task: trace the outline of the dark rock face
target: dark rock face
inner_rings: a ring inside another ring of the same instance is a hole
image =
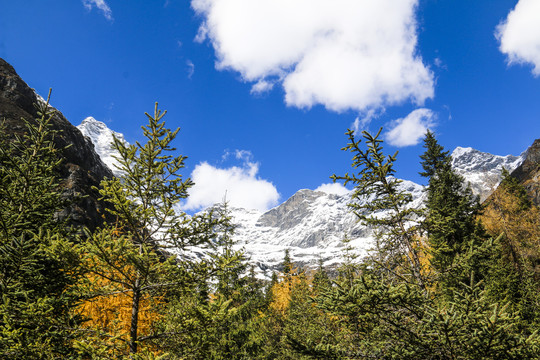
[[[522,164],[510,174],[521,182],[520,183],[524,185],[531,200],[538,206],[540,206],[540,139],[536,139],[528,150],[527,149],[526,157]]]
[[[69,224],[79,227],[86,226],[92,230],[103,222],[105,212],[104,204],[98,201],[99,193],[91,187],[97,186],[104,177],[112,178],[112,173],[102,162],[94,150],[94,145],[58,111],[57,111],[52,120],[52,128],[60,131],[55,138],[55,142],[58,148],[70,147],[63,151],[64,160],[61,165],[60,178],[63,191],[63,196],[76,199],[74,203],[68,208],[63,210],[59,215],[61,219],[69,218]],[[12,66],[0,58],[0,121],[4,121],[8,132],[13,133],[23,133],[26,129],[23,119],[31,122],[38,116],[34,105],[39,101],[35,93],[17,74]]]

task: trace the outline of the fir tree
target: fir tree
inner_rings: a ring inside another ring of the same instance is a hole
[[[313,289],[316,294],[326,291],[331,285],[331,281],[327,272],[324,267],[324,263],[322,259],[323,258],[319,258],[319,265],[316,271],[313,276]]]
[[[442,273],[451,266],[456,255],[464,251],[471,241],[478,241],[482,234],[482,230],[477,223],[476,218],[480,213],[482,208],[477,197],[473,195],[471,189],[465,185],[463,177],[457,174],[451,166],[451,157],[436,140],[432,132],[427,131],[424,141],[424,146],[426,150],[421,157],[424,171],[419,174],[428,178],[429,182],[426,189],[427,195],[424,226],[426,230],[432,252],[432,263],[437,270]]]
[[[448,213],[445,226],[458,222],[463,239],[451,258],[452,273],[457,279],[439,278],[438,286],[424,286],[423,277],[425,269],[419,266],[420,280],[414,272],[414,255],[406,252],[415,250],[419,264],[424,257],[421,250],[423,246],[413,227],[408,227],[399,221],[414,212],[401,212],[399,204],[407,204],[397,185],[386,177],[393,174],[392,167],[395,156],[386,158],[382,155],[378,137],[363,133],[369,148],[365,151],[360,149],[353,133],[349,132],[350,144],[344,149],[354,151],[353,167],[361,167],[360,174],[333,178],[355,182],[357,194],[363,197],[372,196],[367,203],[353,204],[353,208],[362,220],[373,218],[373,211],[395,209],[389,216],[376,218],[368,223],[383,229],[379,241],[384,245],[408,241],[410,245],[400,252],[399,247],[377,246],[376,255],[360,265],[357,275],[343,277],[334,282],[334,286],[318,297],[318,306],[329,314],[331,318],[339,318],[341,326],[337,342],[325,345],[328,359],[336,355],[346,358],[416,359],[485,359],[489,358],[532,359],[539,355],[539,336],[521,327],[518,313],[509,308],[504,302],[496,302],[487,294],[485,281],[498,282],[490,274],[494,266],[496,241],[478,241],[480,232],[471,215],[477,204],[450,169],[450,160],[435,141],[429,141],[431,151],[425,158],[425,173],[431,175],[430,184],[438,191],[433,198],[439,200],[439,194],[447,195],[449,200],[458,199],[456,213]],[[438,202],[432,201],[427,210],[439,215]],[[379,259],[392,259],[391,267]],[[388,253],[402,255],[389,257]],[[448,189],[444,186],[455,184]]]
[[[425,284],[419,250],[420,246],[416,224],[418,220],[419,211],[409,206],[412,200],[412,196],[400,187],[401,180],[394,177],[394,164],[397,156],[397,152],[393,155],[384,155],[380,137],[382,127],[375,136],[363,130],[362,134],[367,146],[365,150],[361,148],[361,140],[356,140],[354,131],[350,130],[346,133],[350,142],[341,150],[353,152],[352,169],[359,169],[357,174],[338,176],[334,175],[331,177],[334,181],[341,180],[346,184],[351,181],[355,186],[352,198],[353,202],[349,204],[353,211],[363,223],[376,229],[376,244],[375,261],[386,269],[389,274],[395,273],[396,267],[402,265],[402,259],[406,259],[411,282],[415,283],[424,288]],[[385,210],[385,216],[381,217],[376,214]]]
[[[50,128],[54,113],[47,102],[37,106],[39,118],[34,121],[25,121],[27,131],[10,139],[1,130],[0,154],[0,358],[19,359],[34,359],[67,358],[75,353],[70,341],[77,336],[73,330],[79,320],[70,313],[76,304],[76,298],[71,289],[79,276],[78,259],[73,250],[75,244],[68,237],[55,215],[65,204],[59,192],[58,167],[61,161],[61,150],[54,146],[55,131]]]
[[[116,218],[116,224],[106,226],[92,235],[83,250],[86,254],[86,266],[94,278],[106,280],[107,286],[95,281],[89,283],[87,299],[128,294],[131,300],[129,324],[126,329],[127,335],[120,334],[121,339],[128,344],[128,351],[132,354],[138,353],[141,343],[165,336],[155,324],[149,324],[144,335],[140,331],[141,305],[145,302],[151,302],[151,309],[163,308],[158,304],[168,302],[167,295],[182,293],[178,288],[195,289],[204,277],[191,270],[198,267],[204,270],[205,264],[198,265],[172,255],[167,251],[174,249],[181,254],[187,246],[207,244],[212,236],[212,230],[216,223],[211,216],[200,216],[188,217],[185,213],[177,211],[178,202],[187,197],[187,190],[193,184],[190,179],[183,179],[180,171],[184,166],[185,156],[171,156],[175,150],[171,145],[179,130],[172,131],[166,127],[163,118],[166,112],[159,110],[156,102],[154,115],[146,114],[149,124],[141,128],[147,141],[143,144],[127,145],[115,138],[114,146],[119,153],[119,169],[126,175],[121,179],[106,179],[101,184],[100,194],[112,205],[109,210]],[[205,293],[205,285],[201,284],[200,291]],[[155,315],[155,323],[162,317]]]
[[[285,249],[285,251],[282,266],[282,270],[284,274],[288,274],[292,273],[293,268],[293,264],[290,256],[290,252],[289,249]]]
[[[35,231],[40,228],[59,229],[59,225],[53,214],[65,205],[59,193],[58,167],[61,162],[61,149],[57,149],[54,143],[56,131],[51,129],[51,122],[55,112],[49,107],[48,102],[36,106],[40,117],[31,122],[24,119],[26,130],[23,134],[13,134],[14,138],[10,139],[5,130],[0,131],[1,142],[0,153],[0,231],[3,237],[19,236],[25,231]]]
[[[231,223],[226,202],[214,209],[213,215],[220,221],[213,229],[215,236],[212,242],[213,249],[208,255],[210,259],[207,269],[207,281],[210,290],[207,297],[196,299],[193,295],[185,294],[172,300],[165,325],[167,332],[177,334],[159,344],[172,355],[182,358],[209,359],[243,359],[254,358],[262,346],[261,341],[255,334],[258,330],[255,325],[258,321],[257,317],[266,305],[261,283],[256,279],[253,267],[249,270],[247,260],[242,250],[235,250],[235,243],[232,237],[235,226]]]

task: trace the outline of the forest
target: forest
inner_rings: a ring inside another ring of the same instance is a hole
[[[115,140],[124,177],[103,179],[98,192],[108,205],[102,226],[94,230],[69,227],[57,215],[71,199],[60,196],[58,170],[63,149],[55,146],[54,137],[59,134],[49,126],[54,109],[41,103],[37,120],[26,122],[27,131],[9,139],[0,128],[0,359],[8,359],[478,359],[540,359],[540,213],[521,184],[506,171],[497,190],[482,205],[451,166],[451,157],[428,130],[424,138],[425,151],[419,160],[427,183],[424,207],[411,208],[411,195],[402,190],[394,170],[397,154],[385,154],[380,134],[347,132],[344,151],[352,156],[351,173],[332,176],[333,180],[354,186],[350,210],[375,231],[375,247],[367,257],[359,257],[344,233],[341,265],[331,273],[321,265],[316,272],[297,267],[285,252],[282,267],[268,282],[258,279],[246,255],[236,247],[232,236],[236,225],[229,216],[226,202],[206,212],[191,216],[178,210],[179,203],[186,198],[193,181],[182,176],[185,157],[176,155],[174,143],[178,130],[167,129],[163,112],[156,105],[142,129],[146,142],[129,145]],[[205,249],[206,257],[196,257],[189,251],[194,246]],[[384,209],[385,217],[371,215]],[[355,200],[370,198],[368,203]]]

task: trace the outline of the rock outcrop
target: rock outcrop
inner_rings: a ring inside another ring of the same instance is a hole
[[[514,177],[524,186],[531,200],[538,206],[540,206],[540,139],[536,139],[526,152],[524,160],[510,175]]]
[[[97,186],[104,177],[112,178],[113,174],[103,163],[94,150],[92,142],[83,136],[81,132],[64,117],[61,112],[57,111],[52,120],[52,128],[59,131],[55,138],[55,142],[58,148],[69,147],[63,151],[63,161],[60,168],[60,176],[63,196],[76,200],[59,214],[60,219],[69,219],[69,224],[79,227],[86,226],[92,230],[103,222],[104,204],[98,200],[100,194],[92,187]],[[32,122],[37,116],[37,110],[34,105],[43,100],[19,77],[13,67],[0,57],[0,121],[3,121],[8,132],[12,134],[20,134],[27,130],[23,119]]]

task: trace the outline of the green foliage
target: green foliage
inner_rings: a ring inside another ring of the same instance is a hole
[[[492,197],[496,227],[489,228],[499,236],[489,239],[476,219],[483,208],[451,167],[451,158],[430,132],[426,133],[422,175],[429,178],[424,212],[410,208],[412,199],[395,177],[394,165],[397,155],[384,155],[380,131],[374,136],[363,131],[364,149],[351,130],[345,150],[353,153],[353,167],[358,173],[332,177],[356,185],[350,206],[359,219],[376,230],[376,246],[368,258],[360,259],[345,235],[342,264],[332,280],[321,262],[313,277],[296,268],[286,250],[280,277],[275,272],[267,285],[256,277],[254,267],[233,241],[234,227],[226,203],[200,215],[188,216],[178,208],[192,182],[180,175],[186,157],[173,155],[171,144],[178,132],[167,129],[157,105],[142,131],[148,142],[128,145],[114,139],[124,179],[106,179],[99,190],[116,220],[75,242],[54,215],[64,204],[59,194],[56,173],[59,151],[54,147],[50,108],[44,104],[36,124],[28,123],[28,134],[0,140],[0,359],[130,359],[147,360],[200,359],[535,359],[540,357],[540,338],[536,332],[540,323],[540,284],[536,267],[538,236],[538,209],[530,203],[523,188],[505,172],[498,198]],[[205,254],[198,258],[189,253],[193,245],[205,247]]]
[[[361,146],[361,139],[356,141],[354,131],[350,130],[346,133],[350,142],[341,150],[353,152],[352,167],[358,170],[358,174],[339,176],[334,175],[331,177],[334,181],[343,180],[345,184],[352,182],[355,186],[350,206],[361,221],[367,225],[376,228],[376,262],[386,269],[389,273],[394,274],[397,267],[402,267],[404,258],[408,268],[410,281],[420,284],[423,288],[425,281],[422,274],[422,266],[419,253],[420,244],[416,226],[412,225],[418,221],[419,210],[407,206],[412,202],[412,196],[400,187],[401,181],[393,176],[395,172],[393,165],[396,160],[397,154],[385,156],[383,152],[382,141],[379,137],[382,129],[374,136],[363,130],[362,135],[366,142],[367,149],[363,150]],[[384,212],[383,216],[379,215]]]
[[[361,220],[374,219],[368,223],[379,228],[383,245],[408,241],[411,246],[395,252],[396,247],[377,246],[376,253],[371,259],[360,264],[355,272],[347,270],[350,265],[345,264],[340,276],[331,287],[317,297],[318,307],[340,321],[339,334],[334,342],[326,345],[326,357],[398,359],[533,359],[540,355],[540,337],[521,320],[522,308],[510,305],[511,295],[503,299],[496,292],[507,285],[515,285],[515,278],[511,268],[500,262],[500,239],[486,241],[481,226],[477,225],[475,217],[480,209],[477,201],[463,185],[463,180],[452,171],[450,158],[436,142],[431,132],[426,135],[427,152],[422,156],[425,175],[430,177],[426,210],[427,243],[433,247],[432,259],[439,275],[428,283],[423,281],[427,268],[419,267],[419,273],[414,274],[414,257],[407,254],[422,247],[422,243],[415,243],[415,228],[406,226],[396,214],[411,214],[402,209],[407,206],[406,196],[400,196],[399,188],[384,180],[391,173],[395,156],[383,157],[378,137],[363,133],[369,148],[362,151],[352,132],[348,132],[350,143],[345,149],[354,152],[353,167],[360,167],[359,175],[336,177],[356,184],[356,194],[368,199],[366,203],[352,204],[355,210],[370,211],[357,213]],[[392,209],[391,216],[374,218],[374,211]],[[388,253],[393,254],[394,267],[378,259],[388,259]],[[445,201],[454,207],[451,212]]]
[[[282,271],[284,274],[288,274],[292,273],[294,267],[290,256],[290,252],[289,249],[285,249],[285,251],[282,266],[281,264],[282,270]]]
[[[243,251],[234,249],[235,244],[231,237],[235,227],[230,222],[226,203],[213,210],[212,216],[220,220],[214,227],[213,251],[209,255],[210,261],[207,265],[205,282],[209,284],[210,294],[197,295],[197,291],[184,292],[179,296],[171,298],[171,306],[166,317],[166,332],[176,334],[160,344],[173,356],[184,359],[252,359],[259,351],[262,342],[255,336],[257,319],[266,304],[261,282],[256,279],[253,267],[250,271]]]
[[[313,275],[313,281],[312,279],[313,287],[313,291],[317,294],[326,291],[331,285],[331,281],[329,276],[327,272],[324,267],[323,261],[320,257],[319,262],[319,267]]]
[[[108,225],[91,235],[82,250],[86,256],[85,263],[90,274],[108,283],[104,289],[102,282],[92,282],[87,290],[90,296],[113,296],[119,293],[129,293],[132,301],[129,334],[122,339],[129,345],[129,353],[138,353],[140,344],[147,340],[163,336],[155,332],[155,324],[146,324],[147,333],[141,336],[139,320],[143,299],[159,299],[170,295],[170,289],[183,286],[187,283],[193,281],[193,277],[186,273],[183,259],[179,259],[167,252],[170,248],[180,252],[188,246],[209,243],[213,228],[217,223],[212,218],[200,216],[191,218],[177,209],[179,201],[187,197],[187,190],[192,184],[190,179],[183,180],[179,172],[184,166],[185,156],[174,156],[170,154],[175,150],[171,145],[179,130],[172,131],[166,128],[162,117],[167,113],[159,110],[156,103],[154,115],[146,114],[149,123],[141,128],[147,140],[144,144],[127,145],[115,138],[114,146],[119,152],[119,168],[124,174],[122,179],[107,179],[102,182],[100,192],[104,199],[111,204],[109,211],[117,218],[114,226]],[[158,314],[161,310],[157,307],[155,317],[159,318]]]
[[[530,209],[533,205],[532,201],[528,198],[527,192],[523,185],[521,185],[517,179],[511,176],[507,169],[503,167],[501,177],[502,175],[502,179],[500,184],[500,188],[506,191],[515,197],[515,199],[519,205],[519,210],[526,211]]]
[[[428,131],[424,140],[424,146],[426,150],[421,157],[424,170],[421,175],[429,178],[429,183],[426,190],[427,196],[424,226],[427,232],[432,254],[432,264],[440,272],[444,272],[451,266],[455,256],[464,250],[471,240],[481,241],[483,235],[482,230],[476,222],[476,218],[482,210],[478,197],[473,195],[471,189],[465,186],[463,177],[459,175],[451,168],[451,157],[448,153],[443,151],[443,147],[439,145],[432,132]]]
[[[47,103],[38,108],[40,117],[33,122],[26,122],[26,132],[11,139],[4,136],[0,142],[0,358],[19,359],[35,359],[68,358],[75,353],[69,341],[77,336],[74,328],[80,319],[70,313],[76,302],[76,295],[70,289],[79,277],[78,256],[73,250],[74,244],[66,236],[55,216],[65,204],[58,192],[57,167],[60,163],[59,150],[54,145],[54,131],[50,128],[53,114]]]
[[[19,236],[25,231],[35,231],[41,227],[50,229],[58,225],[54,215],[64,205],[61,197],[58,192],[59,188],[58,179],[58,166],[61,162],[59,154],[63,149],[57,149],[54,144],[55,131],[51,129],[51,123],[54,113],[49,107],[48,102],[38,107],[38,113],[40,117],[31,122],[22,119],[26,125],[26,131],[22,134],[14,134],[12,140],[0,126],[0,231],[3,237]]]

